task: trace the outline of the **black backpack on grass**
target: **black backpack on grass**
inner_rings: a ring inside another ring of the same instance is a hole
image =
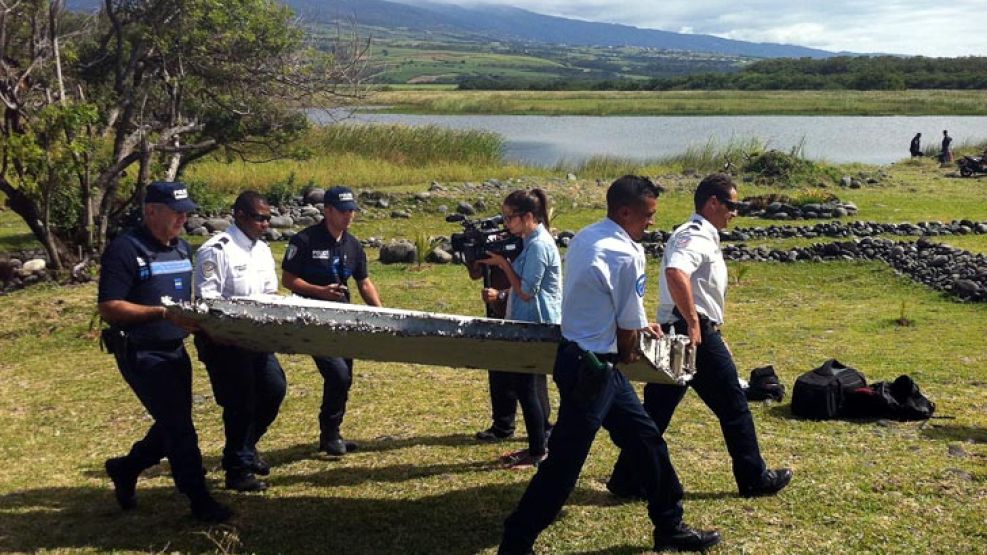
[[[844,415],[845,402],[851,391],[860,388],[866,387],[866,379],[858,370],[846,366],[834,359],[829,359],[821,366],[798,377],[793,388],[791,409],[794,415],[812,419],[831,419]]]
[[[865,387],[856,389],[850,393],[845,407],[847,416],[866,418],[884,418],[902,421],[918,421],[930,419],[935,411],[936,405],[923,394],[912,378],[906,375],[902,375],[892,382],[878,382]]]
[[[784,400],[785,390],[785,386],[780,381],[772,365],[756,368],[752,370],[745,394],[748,401],[759,401],[772,400],[778,402]]]

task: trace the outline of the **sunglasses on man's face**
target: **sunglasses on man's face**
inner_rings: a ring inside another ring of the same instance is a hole
[[[741,205],[740,202],[727,199],[722,199],[717,197],[720,203],[727,207],[728,210],[734,212],[738,211]]]
[[[244,212],[248,217],[254,221],[259,223],[266,222],[270,222],[273,217],[269,214],[262,214],[250,212]]]

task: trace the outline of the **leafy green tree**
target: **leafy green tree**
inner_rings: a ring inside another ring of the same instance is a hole
[[[102,250],[110,223],[142,201],[145,185],[155,179],[176,179],[191,162],[211,154],[260,161],[294,155],[287,146],[308,124],[301,107],[329,108],[362,95],[369,43],[340,32],[330,45],[319,50],[310,47],[290,10],[274,0],[105,0],[99,13],[87,17],[65,11],[64,0],[0,0],[0,96],[5,112],[0,131],[0,190],[45,248],[55,270]]]

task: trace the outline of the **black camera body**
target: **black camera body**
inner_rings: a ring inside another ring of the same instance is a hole
[[[504,218],[500,215],[480,220],[471,220],[460,214],[454,214],[446,217],[446,222],[460,222],[463,227],[464,232],[451,234],[451,243],[453,251],[458,254],[466,265],[471,265],[477,260],[489,258],[487,251],[499,254],[510,260],[516,259],[523,247],[523,240],[513,235],[506,229],[501,226]]]

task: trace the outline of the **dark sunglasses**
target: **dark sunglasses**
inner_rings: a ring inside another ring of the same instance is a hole
[[[269,214],[261,214],[250,212],[244,212],[248,217],[254,221],[259,223],[264,222],[270,222],[273,217]]]
[[[719,202],[727,207],[729,211],[738,211],[742,204],[741,202],[729,200],[730,199],[724,199],[716,197],[719,201]]]

